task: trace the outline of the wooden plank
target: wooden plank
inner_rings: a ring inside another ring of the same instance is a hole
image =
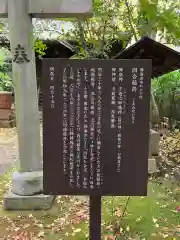
[[[43,18],[56,18],[61,17],[59,18],[79,17],[83,16],[90,17],[92,16],[92,0],[55,0],[51,1],[47,0],[25,0],[28,1],[27,7],[27,11],[32,17]],[[8,0],[0,0],[0,18],[4,18],[8,17],[8,13],[7,8]]]

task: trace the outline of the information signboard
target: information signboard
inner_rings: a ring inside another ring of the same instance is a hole
[[[44,193],[55,195],[73,195],[110,196],[114,195],[125,196],[143,196],[147,194],[148,167],[149,125],[150,91],[151,71],[151,60],[78,60],[56,59],[45,59],[43,62],[42,83],[43,105],[43,157]]]

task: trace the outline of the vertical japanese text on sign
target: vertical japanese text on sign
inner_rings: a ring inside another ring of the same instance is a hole
[[[50,194],[74,194],[97,195],[146,195],[147,189],[148,167],[149,115],[151,64],[151,60],[84,60],[46,59],[43,63],[43,91],[44,141],[44,192]]]

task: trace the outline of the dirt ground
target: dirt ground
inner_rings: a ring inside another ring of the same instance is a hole
[[[5,170],[11,166],[14,161],[18,158],[18,147],[17,138],[16,129],[0,129],[0,174],[3,174]]]

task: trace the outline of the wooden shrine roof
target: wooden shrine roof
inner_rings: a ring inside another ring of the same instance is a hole
[[[158,77],[167,73],[180,69],[180,53],[150,38],[145,36],[133,45],[126,49],[120,52],[115,56],[114,55],[113,59],[152,59],[153,70],[152,71],[152,77]]]

